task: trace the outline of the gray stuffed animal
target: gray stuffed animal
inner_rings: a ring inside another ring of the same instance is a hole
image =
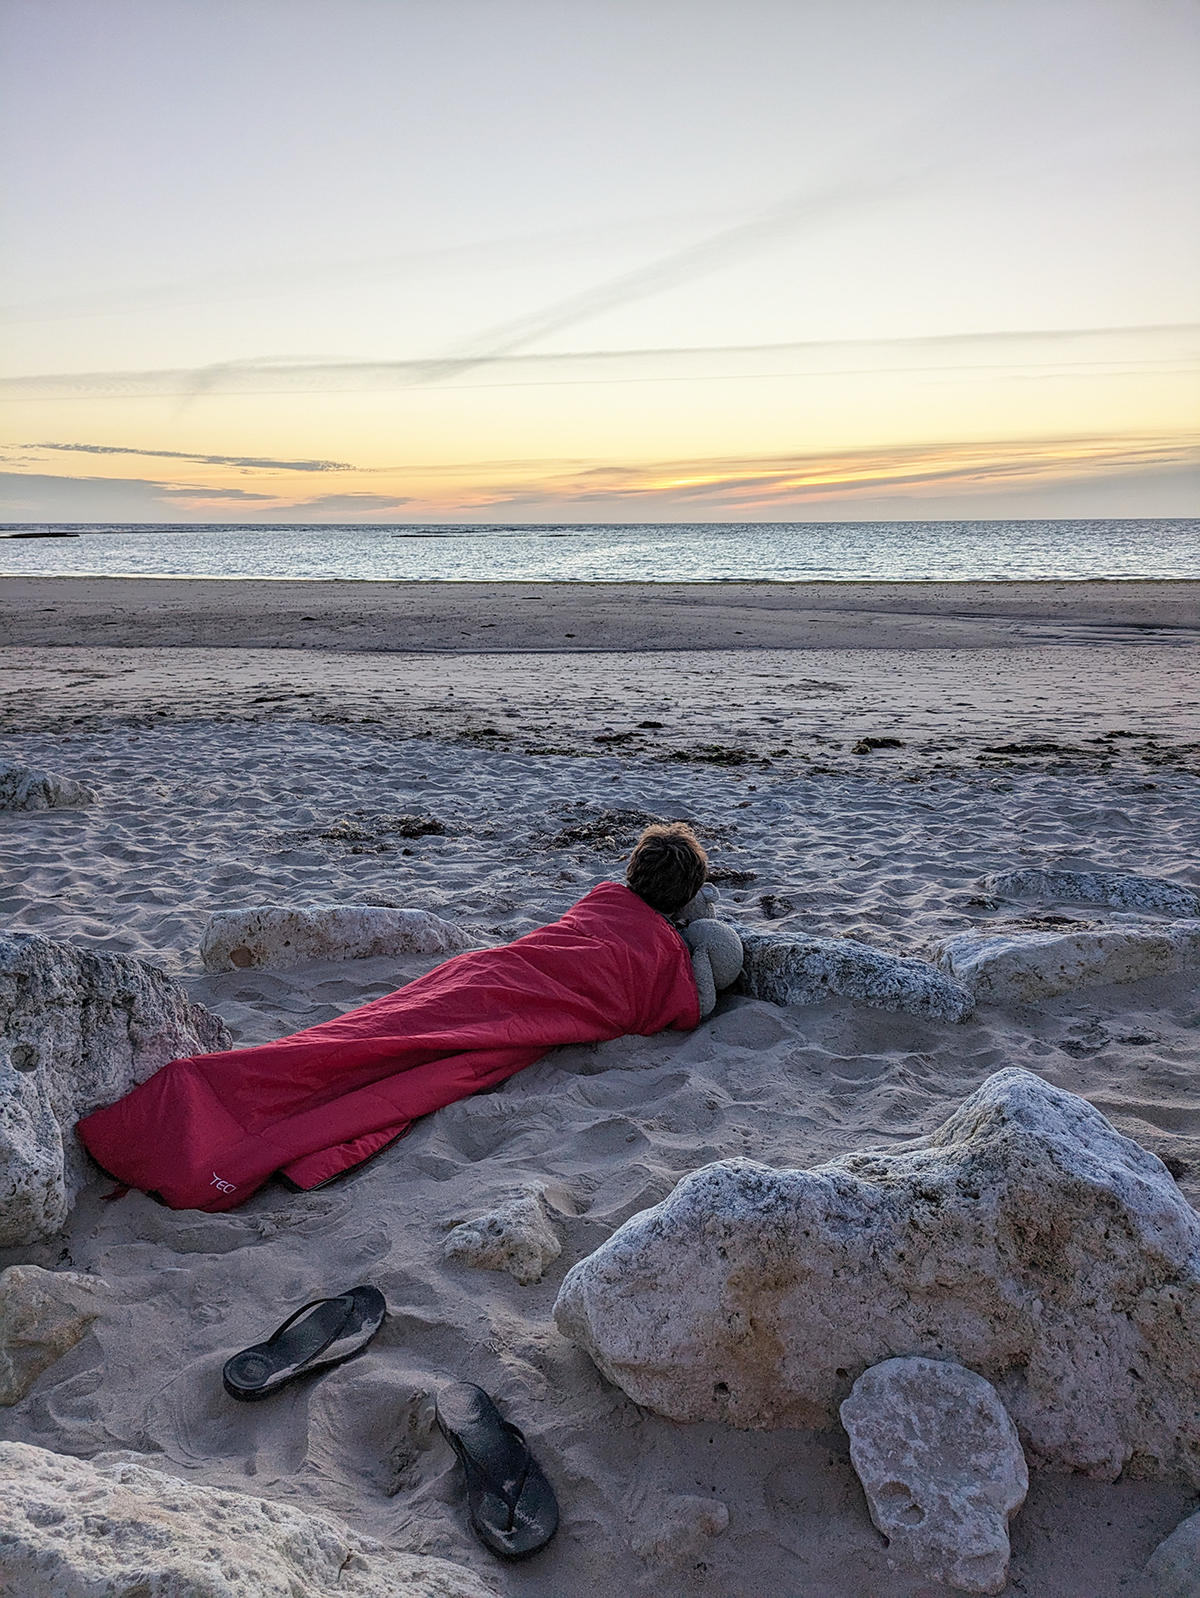
[[[691,960],[700,1000],[701,1020],[715,1008],[718,991],[731,985],[741,973],[744,958],[742,945],[736,930],[727,923],[716,920],[714,907],[720,892],[713,884],[704,884],[695,897],[671,917],[691,950]]]

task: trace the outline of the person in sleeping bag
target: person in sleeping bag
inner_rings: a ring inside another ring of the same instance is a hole
[[[629,857],[626,884],[603,881],[560,918],[504,946],[459,954],[418,979],[345,1015],[260,1046],[173,1060],[118,1102],[79,1121],[76,1134],[99,1165],[120,1182],[153,1194],[170,1206],[215,1212],[235,1208],[277,1172],[302,1191],[316,1188],[366,1160],[407,1131],[416,1118],[503,1081],[556,1046],[695,1027],[716,1000],[713,985],[726,986],[741,968],[741,949],[734,929],[704,918],[694,925],[732,941],[737,956],[723,964],[672,921],[711,917],[705,853],[689,827],[678,824],[648,827]]]

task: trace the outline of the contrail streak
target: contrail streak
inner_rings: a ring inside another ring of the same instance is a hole
[[[478,369],[501,377],[549,382],[622,380],[622,372],[639,363],[665,366],[671,363],[760,362],[786,355],[809,370],[792,373],[744,373],[739,375],[833,375],[895,371],[989,369],[1058,369],[1097,363],[1140,369],[1194,364],[1200,356],[1200,323],[1139,326],[970,332],[901,338],[800,341],[724,346],[691,346],[546,354],[475,356],[461,363],[459,376]],[[141,398],[284,392],[357,392],[402,388],[450,375],[442,358],[373,361],[271,359],[240,361],[198,368],[14,376],[0,379],[0,399]],[[601,376],[578,378],[570,373],[597,367]]]
[[[27,449],[47,450],[104,455],[134,455],[140,457],[182,460],[195,463],[261,469],[324,473],[356,470],[353,466],[340,462],[316,460],[279,460],[270,458],[238,457],[165,450],[139,449],[134,447],[75,443],[42,442],[20,446]]]

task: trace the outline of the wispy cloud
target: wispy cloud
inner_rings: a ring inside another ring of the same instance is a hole
[[[660,380],[674,376],[692,379],[708,374],[825,376],[860,373],[974,370],[1071,371],[1104,365],[1130,370],[1193,367],[1200,358],[1200,323],[1113,327],[987,331],[896,338],[776,342],[767,344],[500,355],[464,359],[459,365],[439,359],[327,361],[272,359],[238,361],[200,368],[16,376],[0,379],[0,399],[134,398],[292,392],[357,392],[403,388],[437,379],[447,386],[468,386],[460,380],[469,376],[492,385]],[[292,469],[351,470],[342,463],[290,463]],[[216,457],[182,456],[196,461]]]
[[[210,485],[166,484],[139,479],[54,476],[42,473],[0,472],[0,519],[81,522],[160,522],[178,519],[180,511],[203,508],[210,520],[246,506],[256,520],[270,509],[274,496],[233,487],[214,487]]]
[[[258,492],[232,486],[165,483],[139,478],[56,477],[37,473],[0,472],[0,517],[79,521],[160,521],[178,519],[180,511],[201,510],[206,520],[218,519],[223,510],[237,515],[243,508],[250,511],[255,521],[310,520],[317,522],[400,515],[411,502],[402,494],[364,491],[321,495],[299,500],[290,492]]]
[[[41,442],[16,447],[32,450],[41,450],[102,455],[128,455],[140,457],[179,460],[201,464],[251,469],[304,472],[339,472],[356,470],[353,466],[342,462],[316,460],[281,460],[257,457],[216,455],[164,450],[142,449],[131,446],[100,445],[80,443]]]
[[[398,495],[375,494],[367,492],[352,492],[343,494],[329,494],[302,501],[302,507],[307,512],[316,514],[320,520],[333,516],[349,515],[354,516],[369,512],[382,514],[398,510],[413,503],[411,497]]]
[[[749,218],[719,228],[700,238],[524,315],[475,334],[462,348],[428,364],[419,381],[470,370],[473,364],[522,349],[540,339],[635,302],[684,285],[768,251],[842,213],[902,199],[933,178],[967,164],[972,140],[969,114],[983,84],[997,78],[994,69],[978,82],[958,88],[912,117],[872,134],[843,156],[839,168],[818,175]],[[486,256],[510,257],[514,240],[489,244],[409,253],[372,262],[340,263],[324,267],[277,267],[269,274],[220,274],[195,283],[30,303],[0,309],[0,320],[23,321],[133,308],[144,309],[213,297],[240,297],[338,284],[350,277],[386,278],[435,269],[443,273],[465,262],[473,269]],[[951,144],[945,138],[945,118],[958,108],[957,137]],[[538,239],[544,255],[548,237]]]
[[[164,485],[158,489],[164,500],[199,501],[273,502],[278,496],[268,493],[251,492],[234,487],[209,487],[189,485]]]
[[[1069,494],[1057,504],[1096,506],[1105,481],[1135,483],[1139,505],[1168,505],[1168,515],[1193,502],[1185,484],[1200,464],[1200,437],[1142,434],[885,445],[863,449],[768,455],[710,456],[633,462],[548,460],[467,461],[397,469],[395,492],[363,490],[305,496],[297,483],[272,494],[216,485],[112,478],[74,478],[15,472],[0,474],[0,517],[73,521],[170,521],[191,510],[197,520],[213,521],[246,515],[261,523],[420,519],[484,522],[556,519],[592,521],[821,519],[826,516],[937,516],[941,505],[987,504],[989,514],[1004,514],[1004,502],[1042,490]],[[1054,514],[1103,514],[1093,509],[1057,509]]]
[[[585,508],[593,504],[647,506],[663,501],[720,515],[760,513],[778,507],[891,495],[920,499],[950,492],[997,491],[1013,485],[1092,479],[1098,474],[1135,471],[1147,473],[1175,472],[1200,466],[1200,437],[1178,436],[1088,437],[901,445],[807,455],[688,459],[623,465],[597,464],[539,476],[526,482],[496,483],[490,493],[482,483],[473,507],[516,511],[527,502]]]
[[[579,257],[589,259],[605,251],[651,246],[695,228],[712,217],[679,213],[582,228],[561,228],[376,256],[321,262],[276,262],[257,269],[208,274],[200,277],[12,303],[0,307],[0,323],[18,324],[144,312],[196,304],[228,302],[344,290],[352,286],[498,272],[515,268],[545,267],[548,262]]]

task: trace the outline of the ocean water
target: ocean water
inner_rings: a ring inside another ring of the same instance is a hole
[[[1200,578],[1200,519],[1156,519],[595,525],[306,525],[76,526],[77,537],[13,537],[21,528],[9,526],[0,551],[0,575],[135,575],[236,579],[646,582],[795,581],[881,581]]]

